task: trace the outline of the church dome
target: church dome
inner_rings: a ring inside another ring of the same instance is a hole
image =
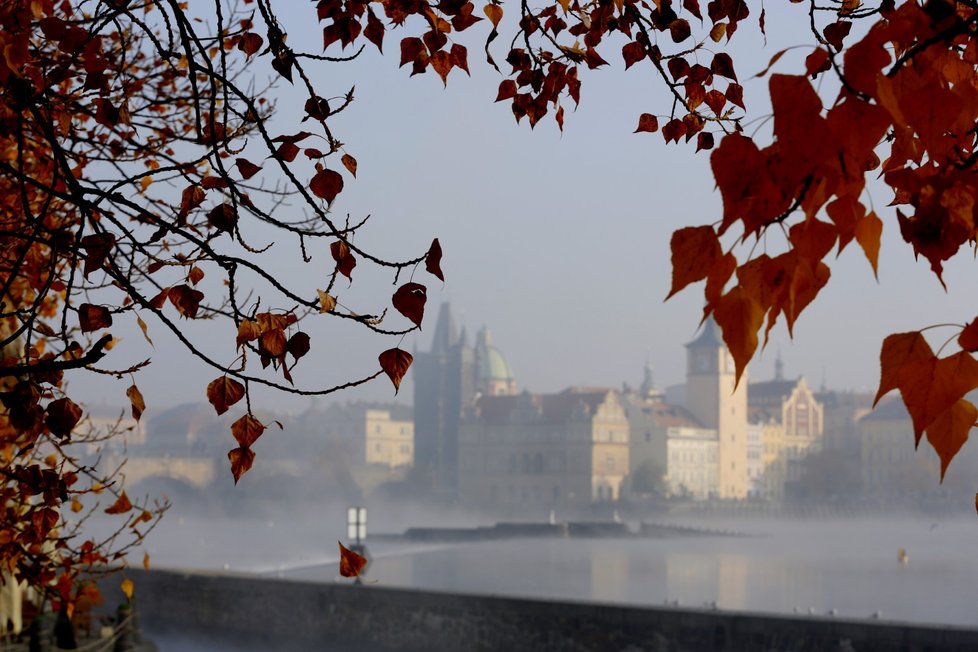
[[[476,348],[476,369],[478,380],[509,380],[513,378],[512,371],[509,364],[503,356],[495,347],[489,346],[485,346]]]
[[[492,345],[492,338],[488,329],[484,326],[479,332],[476,339],[475,354],[475,366],[477,381],[508,381],[514,378],[509,364],[499,350]]]

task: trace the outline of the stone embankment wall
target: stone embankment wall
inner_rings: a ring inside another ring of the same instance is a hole
[[[459,595],[388,588],[373,585],[357,586],[272,579],[249,576],[153,570],[127,572],[136,584],[136,604],[143,633],[158,642],[164,651],[170,638],[197,642],[199,649],[213,648],[278,650],[383,651],[457,650],[654,652],[978,652],[978,631],[830,618],[817,619],[662,608],[643,608],[483,596]]]

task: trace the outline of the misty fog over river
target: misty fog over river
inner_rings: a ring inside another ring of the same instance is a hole
[[[667,522],[740,532],[746,536],[609,539],[519,539],[473,543],[414,543],[367,539],[371,563],[368,578],[382,586],[658,606],[665,604],[726,610],[813,614],[824,617],[863,618],[878,617],[884,620],[978,626],[978,522],[973,518],[876,517],[803,520],[760,518],[668,518]],[[240,518],[230,519],[169,515],[150,539],[153,567],[218,570],[326,582],[347,582],[338,575],[336,541],[345,536],[338,510],[309,508],[275,518]],[[400,514],[374,521],[372,531],[399,532],[409,520],[415,525],[435,525],[417,515]],[[907,551],[908,564],[897,562],[900,547]]]

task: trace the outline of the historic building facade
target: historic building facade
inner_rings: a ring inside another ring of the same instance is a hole
[[[620,499],[623,481],[629,472],[629,424],[617,392],[605,389],[570,388],[558,394],[482,395],[464,412],[459,445],[460,466],[459,498],[465,504],[520,509],[552,509],[572,505],[578,506]]]

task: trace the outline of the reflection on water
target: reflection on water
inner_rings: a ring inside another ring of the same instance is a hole
[[[921,522],[899,522],[793,523],[740,524],[740,530],[753,530],[755,537],[602,540],[534,539],[423,547],[384,543],[371,546],[374,558],[369,577],[383,585],[454,591],[654,605],[675,604],[686,607],[806,614],[866,619],[878,612],[882,619],[978,626],[978,562],[970,555],[978,539],[975,522],[946,523],[937,528]],[[331,564],[315,569],[286,572],[285,576],[334,581],[336,567]],[[911,559],[905,567],[897,561],[898,548],[905,547]]]
[[[879,611],[885,620],[942,623],[978,627],[978,519],[939,522],[883,518],[819,521],[706,519],[686,524],[747,533],[751,537],[692,537],[665,539],[530,539],[464,544],[413,544],[367,539],[372,563],[368,575],[381,586],[412,587],[434,590],[653,605],[678,603],[685,607],[826,615],[864,619]],[[154,568],[179,567],[267,573],[311,581],[338,582],[336,539],[343,536],[343,514],[321,516],[299,511],[262,520],[198,518],[166,519],[149,541]],[[910,561],[904,566],[898,562],[897,550],[905,548]],[[375,519],[374,528],[393,530],[384,519]]]

